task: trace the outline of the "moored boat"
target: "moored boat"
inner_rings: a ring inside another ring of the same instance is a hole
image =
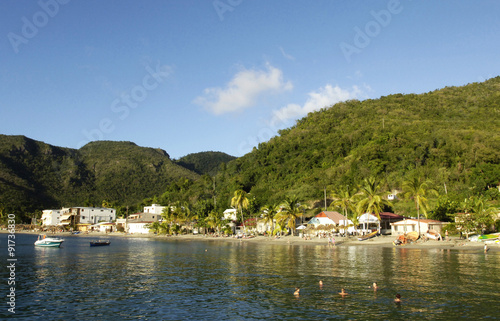
[[[110,245],[110,241],[108,240],[96,240],[94,241],[90,241],[90,245],[91,247],[98,246],[105,246]]]
[[[50,237],[46,237],[46,235],[39,235],[37,241],[34,242],[35,246],[46,247],[60,247],[64,240],[59,238]]]

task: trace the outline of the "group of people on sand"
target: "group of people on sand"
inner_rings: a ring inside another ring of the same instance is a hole
[[[396,303],[401,303],[401,296],[398,292],[398,294],[396,294],[394,301]],[[344,297],[350,294],[346,292],[344,288],[342,288],[340,292],[338,294],[343,297]],[[375,282],[369,287],[371,288],[375,291],[379,288],[376,282]],[[294,294],[297,298],[300,294],[300,288],[296,287],[298,288],[295,288]],[[323,281],[321,280],[320,279],[319,284],[320,288],[324,287],[323,286]]]

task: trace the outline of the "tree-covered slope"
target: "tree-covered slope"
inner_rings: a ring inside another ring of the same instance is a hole
[[[241,189],[251,193],[251,206],[257,213],[260,206],[281,203],[287,196],[296,195],[301,202],[313,203],[322,200],[325,188],[329,192],[339,187],[356,186],[364,179],[372,176],[384,181],[386,190],[401,189],[403,181],[414,174],[431,179],[441,195],[447,192],[466,197],[483,193],[488,187],[500,184],[500,76],[481,83],[475,83],[460,87],[450,87],[423,94],[396,94],[376,99],[343,102],[310,114],[300,120],[291,128],[280,131],[278,136],[254,148],[252,152],[242,157],[230,160],[232,156],[213,152],[192,154],[173,162],[164,150],[140,147],[132,143],[99,141],[90,143],[78,150],[56,147],[21,136],[0,136],[0,210],[27,214],[39,209],[69,205],[100,205],[104,199],[114,206],[134,206],[147,198],[168,204],[178,201],[189,202],[204,208],[216,208],[222,210],[230,206],[230,200],[236,190]]]
[[[183,157],[176,161],[176,163],[184,167],[201,175],[206,174],[213,176],[217,173],[220,168],[220,164],[226,163],[237,158],[221,152],[208,151],[206,152],[202,152],[189,154]]]
[[[460,87],[449,87],[424,94],[392,95],[373,100],[343,102],[310,114],[297,122],[292,128],[280,131],[280,135],[265,143],[261,143],[253,152],[229,163],[223,175],[228,190],[240,187],[251,193],[263,202],[281,201],[286,194],[297,194],[302,200],[321,199],[324,187],[354,186],[369,175],[385,180],[388,189],[401,188],[401,182],[407,175],[417,172],[432,179],[443,192],[446,183],[448,192],[479,192],[500,182],[500,76],[482,83],[475,83]]]
[[[10,136],[0,135],[0,209],[10,210],[16,213],[28,213],[41,208],[48,208],[60,206],[63,199],[68,203],[78,201],[81,195],[89,192],[93,188],[94,180],[92,175],[83,163],[77,150],[53,146],[21,136]]]
[[[90,143],[78,150],[53,146],[21,136],[12,136],[0,135],[0,211],[18,213],[25,218],[36,211],[49,208],[58,208],[62,206],[100,206],[105,199],[110,205],[135,205],[151,195],[161,194],[170,184],[182,178],[196,180],[198,175],[174,163],[165,151],[157,149],[140,147],[132,143],[99,141]]]
[[[141,147],[129,142],[96,141],[83,146],[79,151],[85,163],[95,178],[96,195],[107,201],[118,201],[125,205],[133,205],[150,196],[159,194],[166,189],[168,185],[181,178],[197,179],[198,175],[174,163],[165,150]]]

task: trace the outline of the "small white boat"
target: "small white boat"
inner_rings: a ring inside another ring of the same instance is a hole
[[[427,238],[435,240],[442,240],[442,236],[437,231],[433,230],[428,230],[426,234]]]
[[[58,238],[46,237],[46,235],[39,235],[37,241],[34,242],[35,246],[46,247],[60,247],[62,243],[65,240]]]

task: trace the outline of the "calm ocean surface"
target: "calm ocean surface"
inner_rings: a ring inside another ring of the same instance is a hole
[[[8,277],[7,234],[0,234],[2,249],[1,290],[4,297],[0,317],[41,320],[237,320],[409,320],[500,319],[500,256],[498,252],[484,253],[480,250],[460,251],[456,250],[396,248],[382,248],[366,246],[345,246],[262,244],[239,242],[197,241],[110,237],[111,245],[106,247],[90,247],[89,242],[93,238],[67,236],[61,248],[37,248],[33,245],[37,235],[16,234],[16,314],[7,312]],[[397,305],[392,301],[396,293],[402,294],[403,304]],[[343,299],[337,294],[343,286],[351,294]],[[300,298],[293,297],[294,287],[301,287]],[[368,286],[376,281],[381,289],[375,292]],[[318,281],[323,280],[324,286],[319,288]]]

